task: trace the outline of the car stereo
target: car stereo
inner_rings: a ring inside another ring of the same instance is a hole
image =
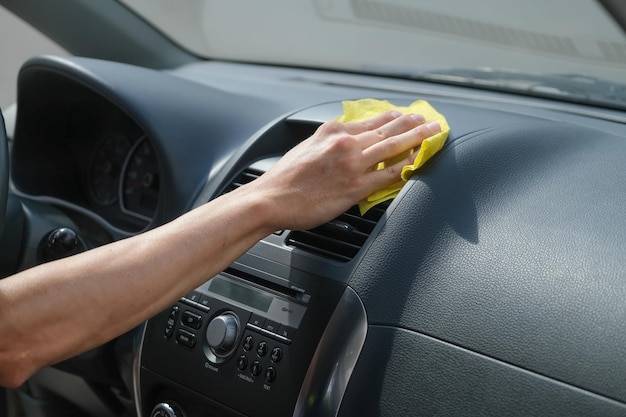
[[[292,416],[297,409],[302,413],[311,408],[328,407],[328,401],[320,404],[337,369],[324,369],[314,363],[348,362],[339,369],[353,368],[356,357],[345,349],[354,350],[354,338],[359,351],[364,339],[365,317],[360,302],[345,303],[347,288],[343,283],[302,273],[297,285],[290,288],[268,282],[234,269],[229,269],[213,278],[146,323],[135,373],[135,391],[140,416],[253,416],[257,415]],[[332,389],[344,390],[346,382]]]

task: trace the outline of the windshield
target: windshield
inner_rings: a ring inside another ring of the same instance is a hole
[[[306,1],[266,0],[189,0],[182,2],[167,0],[121,0],[179,44],[198,55],[207,58],[336,69],[361,72],[414,75],[434,70],[474,69],[521,72],[525,73],[581,75],[614,82],[623,82],[626,74],[626,34],[600,3],[592,0],[446,0],[310,0]]]

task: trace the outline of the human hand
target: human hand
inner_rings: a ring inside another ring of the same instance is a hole
[[[441,127],[436,123],[425,124],[422,115],[402,115],[394,110],[361,122],[341,123],[332,121],[325,123],[309,138],[292,149],[271,169],[251,185],[273,203],[275,230],[284,229],[300,230],[311,228],[334,218],[356,203],[374,192],[399,181],[402,167],[413,163],[416,153],[381,170],[374,170],[378,163],[392,158],[410,149],[418,148],[423,140],[439,132]]]

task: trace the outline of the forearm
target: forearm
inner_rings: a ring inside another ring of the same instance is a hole
[[[98,248],[82,254],[30,269],[0,282],[0,383],[7,378],[10,385],[16,385],[40,367],[54,363],[101,344],[137,325],[168,306],[180,297],[225,268],[242,253],[260,239],[273,231],[269,223],[268,206],[254,193],[233,193],[186,214],[166,225],[138,236]],[[15,374],[3,379],[2,372],[9,369]]]

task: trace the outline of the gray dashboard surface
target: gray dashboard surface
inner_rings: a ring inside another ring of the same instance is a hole
[[[349,283],[363,299],[370,324],[395,326],[415,331],[536,373],[622,402],[626,401],[626,302],[626,272],[623,260],[626,252],[626,184],[623,180],[623,157],[626,153],[626,142],[623,137],[564,123],[529,119],[524,123],[512,124],[470,134],[449,143],[439,157],[418,174],[398,202]]]

